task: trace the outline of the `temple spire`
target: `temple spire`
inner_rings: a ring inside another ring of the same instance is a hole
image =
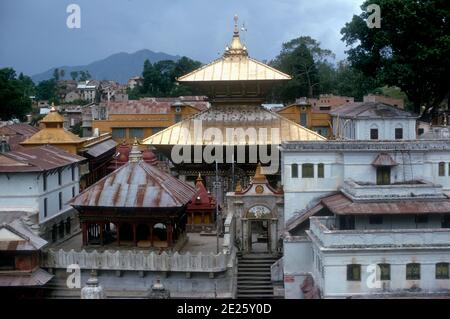
[[[238,17],[236,14],[234,17],[234,28],[233,37],[231,42],[229,46],[226,47],[224,55],[227,56],[247,56],[248,54],[246,47],[243,45],[240,39],[238,24]]]

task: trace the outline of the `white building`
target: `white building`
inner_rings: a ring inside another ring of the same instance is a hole
[[[77,88],[77,93],[79,94],[80,98],[87,101],[94,102],[96,98],[99,87],[98,81],[84,81],[86,82],[82,82],[78,83]]]
[[[336,139],[355,140],[412,140],[416,139],[416,124],[417,116],[410,113],[387,104],[376,102],[358,102],[344,105],[331,112],[332,119],[333,133]]]
[[[79,227],[78,219],[75,210],[67,203],[79,193],[79,165],[85,158],[68,153],[58,148],[50,146],[39,146],[41,147],[26,148],[0,153],[0,215],[4,212],[20,211],[27,212],[31,220],[39,226],[39,235],[48,241],[54,242],[73,234]]]
[[[285,231],[283,266],[286,298],[304,298],[306,291],[317,290],[323,298],[421,296],[450,295],[449,265],[450,261],[450,200],[448,196],[450,189],[450,143],[442,140],[409,142],[401,141],[379,142],[364,141],[290,142],[282,144],[282,178],[285,194]]]

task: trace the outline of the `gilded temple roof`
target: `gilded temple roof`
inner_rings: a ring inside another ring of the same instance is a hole
[[[281,142],[298,140],[319,141],[326,140],[323,136],[260,106],[256,105],[215,105],[204,111],[198,113],[155,134],[145,139],[142,144],[155,145],[262,145],[281,144]],[[205,139],[204,133],[208,128],[217,129],[221,131],[224,141]],[[237,132],[249,132],[254,128],[257,134],[256,139]],[[194,129],[196,126],[198,132],[200,122],[201,123],[202,137],[199,139],[194,136]],[[231,136],[232,140],[227,140],[230,135],[230,129],[239,134]],[[262,141],[259,133],[266,128],[268,134],[263,134]],[[272,138],[272,133],[278,129],[279,135]]]
[[[249,57],[247,49],[241,42],[237,25],[237,16],[234,17],[234,33],[231,43],[226,48],[222,57],[200,68],[178,78],[178,82],[199,82],[222,81],[249,81],[280,80],[291,80],[290,76],[263,63]]]
[[[52,106],[51,110],[41,121],[45,127],[21,143],[23,145],[32,145],[55,144],[81,144],[84,140],[78,136],[71,132],[64,129],[63,126],[64,118],[56,110],[54,106]]]
[[[21,143],[22,145],[31,144],[41,145],[44,144],[76,144],[80,143],[81,144],[84,140],[79,137],[73,133],[65,130],[62,128],[43,128],[38,132],[28,139]]]

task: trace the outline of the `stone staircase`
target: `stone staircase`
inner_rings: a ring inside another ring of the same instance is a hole
[[[274,298],[272,281],[271,280],[271,265],[277,261],[278,257],[267,254],[250,254],[238,256],[237,298],[250,298],[254,299],[267,298]]]

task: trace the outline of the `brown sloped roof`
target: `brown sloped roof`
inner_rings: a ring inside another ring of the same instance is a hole
[[[377,102],[354,102],[339,107],[330,112],[331,115],[336,116],[347,118],[417,118],[417,116],[409,112],[400,109],[391,105],[383,103]]]
[[[53,276],[41,268],[37,268],[37,269],[31,272],[24,273],[18,274],[10,274],[4,273],[0,275],[0,287],[4,287],[27,286],[40,286],[44,285],[53,278]]]
[[[70,204],[75,207],[113,207],[130,208],[134,207],[157,208],[165,208],[180,207],[186,205],[192,198],[196,194],[197,190],[191,185],[181,181],[153,165],[151,165],[141,160],[137,162],[129,162],[119,168],[85,190],[73,199]]]
[[[20,218],[16,218],[16,219],[9,223],[4,223],[0,225],[0,251],[36,251],[42,248],[47,245],[47,241],[36,235],[26,226]]]
[[[373,166],[395,166],[399,164],[388,154],[386,153],[380,153],[372,163]]]
[[[110,101],[108,104],[104,103],[106,105],[109,115],[122,114],[169,114],[172,105],[177,102],[180,102],[184,105],[190,106],[200,110],[206,109],[209,104],[203,97],[197,97],[193,96],[191,97],[165,98],[142,98],[138,100],[118,101]]]
[[[0,154],[0,172],[36,172],[49,170],[65,166],[83,161],[86,158],[66,152],[61,149],[48,145],[29,148],[23,148],[5,153]]]
[[[321,203],[333,213],[339,215],[345,215],[392,214],[419,214],[442,213],[450,213],[450,199],[414,199],[390,200],[353,201],[348,197],[341,193],[339,193],[322,199]]]

